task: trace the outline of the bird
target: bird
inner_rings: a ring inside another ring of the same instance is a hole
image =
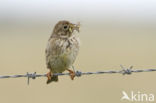
[[[80,43],[78,35],[74,34],[76,33],[75,31],[79,32],[80,24],[81,23],[75,24],[74,24],[66,20],[60,20],[62,21],[58,21],[58,22],[54,27],[53,31],[49,39],[48,40],[47,46],[45,51],[46,57],[46,65],[48,70],[49,68],[49,72],[46,75],[48,79],[47,80],[47,84],[48,84],[52,82],[57,82],[58,80],[58,76],[53,74],[57,73],[61,73],[67,70],[69,73],[71,80],[74,80],[75,75],[75,71],[71,69],[75,61],[79,51]]]

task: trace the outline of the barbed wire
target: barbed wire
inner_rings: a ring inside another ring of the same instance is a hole
[[[134,71],[134,73],[147,72],[151,72],[156,71],[156,69],[144,69],[132,70],[133,66],[131,66],[128,68],[126,68],[121,65],[119,66],[123,69],[121,70],[115,70],[103,71],[91,72],[87,72],[75,71],[75,69],[73,68],[75,72],[75,76],[78,77],[82,76],[83,75],[101,74],[112,74],[119,73],[125,75],[125,74],[129,75],[133,73]],[[25,77],[29,78],[27,80],[27,84],[29,85],[30,78],[33,79],[35,79],[37,77],[47,77],[47,74],[37,74],[36,72],[32,73],[28,73],[27,71],[27,74],[23,75],[14,75],[0,76],[0,79],[9,78],[16,78]],[[69,73],[56,73],[52,75],[58,76],[69,75],[70,75]]]

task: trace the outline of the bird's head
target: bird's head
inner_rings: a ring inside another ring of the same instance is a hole
[[[58,37],[66,37],[64,38],[69,37],[73,34],[74,29],[75,30],[79,32],[80,24],[75,24],[71,23],[68,21],[64,21],[66,20],[62,21],[59,21],[55,26],[53,31],[53,35],[57,36]]]

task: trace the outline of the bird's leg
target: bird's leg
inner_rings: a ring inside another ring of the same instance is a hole
[[[53,76],[53,74],[51,70],[46,74],[46,75],[49,81],[50,79],[51,81],[51,79]]]
[[[69,72],[71,79],[72,80],[74,80],[75,74],[75,72],[69,69],[67,69]]]

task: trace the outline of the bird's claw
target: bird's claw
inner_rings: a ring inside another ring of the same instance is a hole
[[[52,72],[48,72],[46,75],[49,81],[50,79],[51,81],[52,76]]]
[[[70,77],[71,77],[71,80],[74,80],[75,76],[75,72],[73,71],[68,69]]]

